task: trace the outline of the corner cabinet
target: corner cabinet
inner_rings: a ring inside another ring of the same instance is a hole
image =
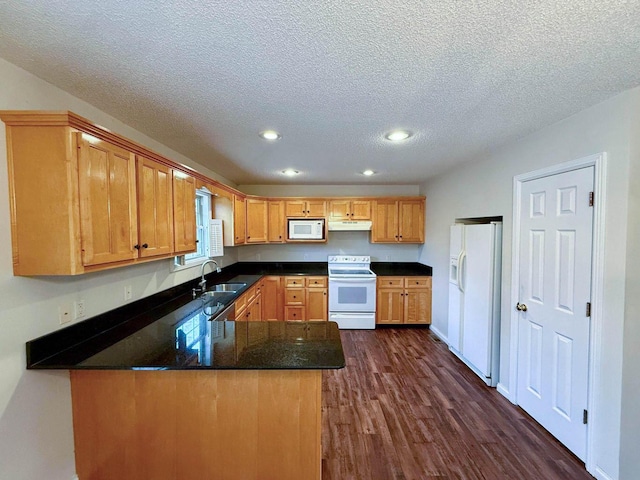
[[[140,155],[142,149],[111,133],[69,112],[55,113],[3,111],[0,116],[7,126],[7,138],[13,265],[14,275],[74,275],[168,257],[178,252],[195,251],[195,179],[165,164]]]
[[[371,238],[371,243],[424,243],[425,212],[425,201],[423,197],[422,199],[399,200],[395,199],[383,200],[375,200],[373,204],[373,216]]]

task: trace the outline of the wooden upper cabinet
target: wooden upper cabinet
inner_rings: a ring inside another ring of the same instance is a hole
[[[286,238],[285,208],[284,201],[280,200],[270,200],[268,203],[268,242],[273,243],[284,242]]]
[[[372,223],[371,240],[374,243],[394,243],[398,241],[398,208],[397,201],[393,200],[376,200],[374,204],[373,219]]]
[[[424,225],[425,221],[424,212],[424,199],[397,200],[393,199],[374,200],[373,211],[373,217],[371,239],[372,243],[424,243]]]
[[[341,199],[339,200],[331,200],[329,203],[329,219],[338,221],[341,220],[371,220],[371,200],[359,200]]]
[[[285,200],[285,212],[287,217],[299,217],[320,218],[324,218],[326,215],[326,201],[319,199],[298,199],[294,200]]]
[[[196,230],[195,207],[195,178],[182,172],[173,170],[173,195],[174,239],[174,247],[175,253],[184,253],[196,251]]]
[[[263,199],[247,198],[246,201],[246,243],[266,243],[268,240],[268,206],[267,201]]]
[[[234,239],[234,245],[241,245],[246,243],[246,201],[245,197],[233,194],[233,207]]]
[[[173,199],[173,193],[172,168],[137,155],[136,163],[137,169],[137,177],[139,236],[138,244],[140,257],[148,257],[158,255],[171,254],[174,250]]]
[[[96,265],[134,259],[138,257],[138,253],[134,247],[137,243],[137,218],[135,158],[132,153],[110,143],[78,134],[78,146],[79,150],[78,169],[82,256],[82,262],[84,266]]]
[[[399,241],[406,243],[424,243],[424,238],[425,216],[424,212],[425,204],[424,200],[400,200],[398,203],[398,214],[399,218],[398,223]]]

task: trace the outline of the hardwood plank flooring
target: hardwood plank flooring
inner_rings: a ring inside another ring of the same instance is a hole
[[[523,479],[566,480],[592,479],[580,461],[518,407],[513,405],[494,389],[487,386],[448,350],[447,346],[427,329],[382,328],[371,331],[359,330],[341,332],[347,365],[346,369],[325,371],[323,377],[322,436],[323,480]]]

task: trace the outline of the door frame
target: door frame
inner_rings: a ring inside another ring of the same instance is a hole
[[[596,400],[597,387],[600,383],[600,368],[602,349],[602,332],[604,277],[605,209],[606,199],[606,173],[607,157],[605,151],[587,157],[514,176],[513,183],[513,209],[511,293],[509,309],[510,313],[509,370],[508,374],[509,390],[500,384],[497,389],[513,403],[517,405],[517,383],[519,331],[518,327],[519,315],[514,306],[519,300],[521,203],[520,198],[523,182],[530,181],[591,166],[594,166],[594,197],[593,238],[591,264],[591,314],[589,346],[587,407],[589,414],[589,420],[587,425],[586,470],[592,474],[596,468],[594,458],[595,440],[592,432],[596,431],[594,427],[599,418]]]

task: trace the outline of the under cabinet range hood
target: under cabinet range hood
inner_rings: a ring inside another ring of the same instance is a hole
[[[372,221],[352,221],[348,220],[346,221],[328,221],[328,231],[371,231]]]

